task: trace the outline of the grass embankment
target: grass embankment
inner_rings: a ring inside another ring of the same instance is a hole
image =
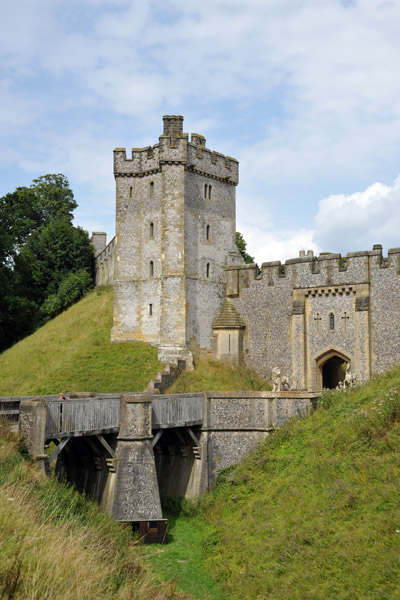
[[[147,570],[143,558],[143,547],[135,544],[129,530],[123,528],[100,511],[94,503],[87,500],[71,489],[38,473],[35,465],[20,453],[18,440],[9,433],[5,425],[0,422],[0,597],[10,600],[42,600],[61,597],[65,600],[133,600],[147,598],[155,600],[179,599],[188,598],[185,594],[175,591],[175,584],[168,582],[161,586]]]
[[[265,441],[249,459],[239,466],[221,474],[221,482],[214,492],[203,500],[203,515],[212,529],[204,548],[206,564],[218,583],[226,588],[232,598],[280,600],[325,600],[329,598],[337,600],[400,599],[400,367],[394,371],[354,390],[326,395],[317,411],[308,419],[293,421]]]
[[[195,361],[194,370],[184,372],[180,376],[170,387],[166,393],[182,393],[210,391],[255,391],[270,390],[272,386],[251,369],[246,367],[236,368],[230,366],[222,362],[212,360],[208,361],[204,360],[202,361]]]
[[[48,394],[83,391],[104,392],[141,392],[162,367],[157,358],[157,349],[147,344],[139,342],[125,343],[110,342],[110,334],[112,325],[113,297],[112,288],[96,288],[93,292],[28,337],[0,355],[0,395],[23,395]]]
[[[163,366],[157,359],[157,349],[148,344],[137,342],[118,343],[110,341],[113,307],[113,291],[111,287],[97,289],[31,335],[0,355],[0,396],[12,396],[90,391],[95,392],[142,392]],[[267,383],[249,369],[235,369],[216,361],[204,362],[200,361],[192,372],[184,373],[170,389],[170,393],[193,392],[208,390],[226,391],[270,389]]]

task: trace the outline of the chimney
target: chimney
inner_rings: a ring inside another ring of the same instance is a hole
[[[171,136],[171,140],[175,138],[183,133],[183,120],[184,120],[183,116],[165,115],[167,116],[163,116],[164,125],[164,129],[163,134]]]

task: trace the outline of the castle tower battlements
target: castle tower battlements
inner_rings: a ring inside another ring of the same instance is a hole
[[[180,124],[184,122],[182,116],[165,116],[164,121],[164,132],[159,138],[159,143],[145,148],[132,148],[131,158],[126,157],[126,148],[115,148],[114,153],[114,177],[140,177],[161,172],[162,165],[169,164],[183,164],[187,170],[236,186],[238,182],[238,161],[231,157],[209,149],[205,147],[206,139],[197,133],[192,133],[190,141],[188,133],[182,133]]]
[[[133,148],[131,158],[127,158],[125,148],[114,149],[114,171],[116,182],[116,250],[114,321],[112,340],[143,340],[158,346],[160,361],[178,357],[191,359],[192,355],[211,355],[212,324],[224,300],[225,294],[225,265],[243,263],[235,243],[235,187],[238,182],[238,161],[206,148],[204,136],[192,134],[190,142],[188,134],[183,133],[183,116],[164,116],[164,132],[159,138],[159,143],[147,148]]]

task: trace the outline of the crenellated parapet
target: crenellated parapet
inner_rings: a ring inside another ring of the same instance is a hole
[[[286,260],[284,264],[279,261],[263,262],[260,268],[255,264],[226,267],[227,297],[234,297],[240,295],[240,291],[249,287],[251,282],[255,280],[265,281],[270,286],[286,286],[285,282],[289,280],[293,288],[348,285],[349,283],[358,284],[369,282],[376,272],[383,269],[392,269],[394,274],[400,276],[400,248],[389,249],[387,258],[382,255],[382,245],[375,245],[373,250],[368,251],[348,252],[345,257],[338,253],[321,254],[318,258],[311,250],[306,253],[302,250],[299,257]]]
[[[119,177],[141,177],[160,172],[164,164],[182,164],[189,171],[195,172],[234,185],[238,185],[238,161],[233,158],[209,149],[205,147],[206,139],[202,135],[192,132],[190,141],[188,134],[180,130],[183,122],[183,117],[177,116],[165,116],[164,121],[164,132],[159,138],[159,144],[142,148],[132,148],[131,157],[127,157],[126,148],[115,148],[114,153],[114,176]]]

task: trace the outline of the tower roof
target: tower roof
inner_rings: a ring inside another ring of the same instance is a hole
[[[232,302],[228,299],[226,299],[218,315],[213,323],[213,328],[244,328],[245,324],[238,311]]]

